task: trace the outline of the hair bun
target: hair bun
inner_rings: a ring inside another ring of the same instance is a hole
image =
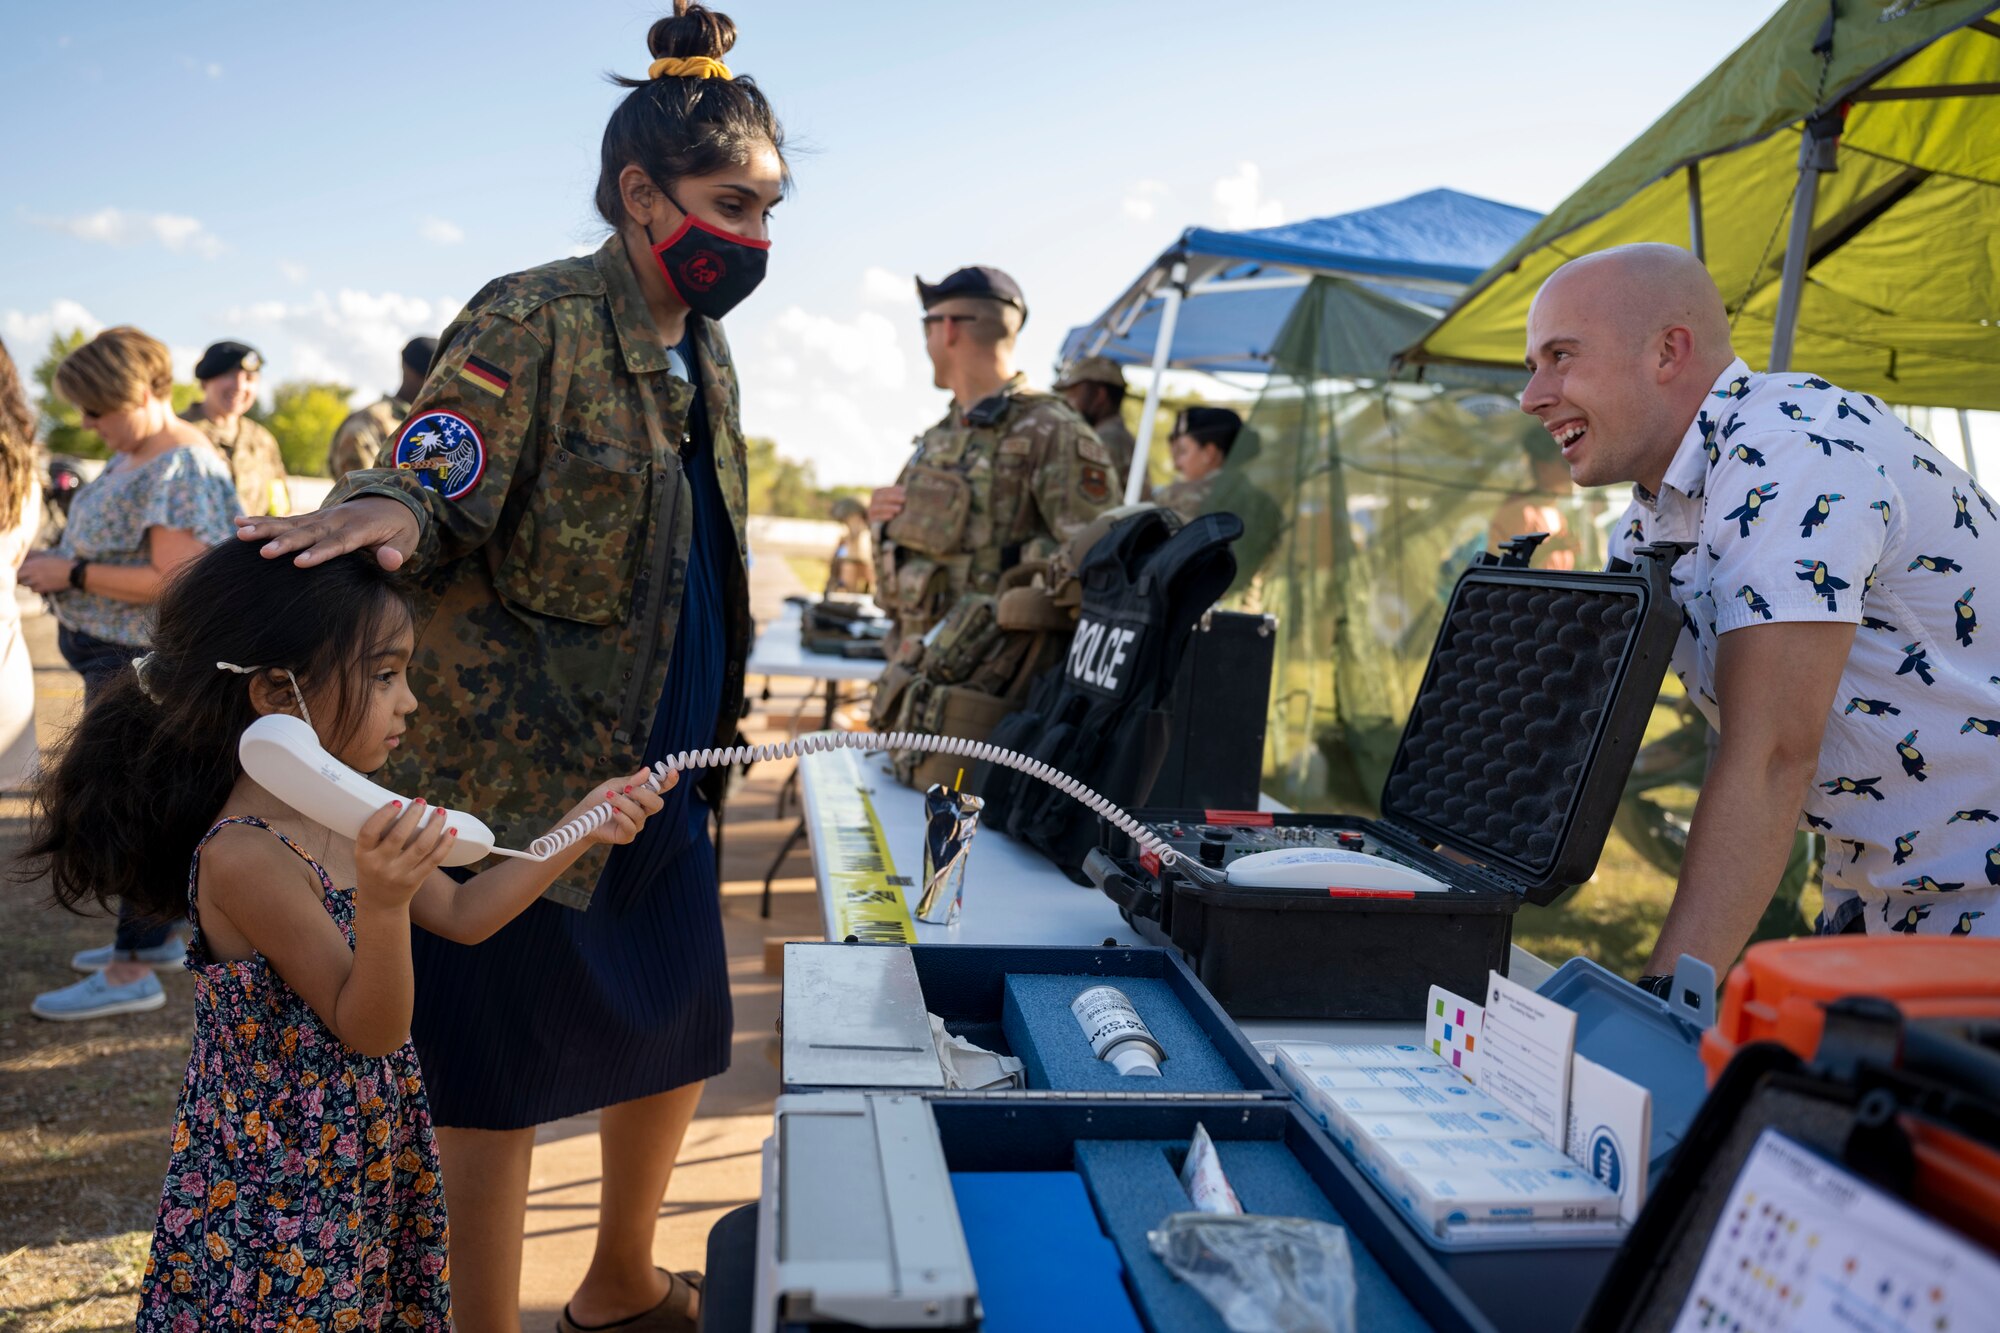
[[[674,13],[654,23],[648,33],[648,48],[655,59],[703,57],[719,60],[733,47],[737,33],[735,24],[727,15],[710,9],[694,0],[674,0]]]

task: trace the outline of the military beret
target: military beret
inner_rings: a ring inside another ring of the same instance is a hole
[[[1080,359],[1068,368],[1053,386],[1058,390],[1089,383],[1102,384],[1123,391],[1127,388],[1122,369],[1117,362],[1107,356],[1091,356]]]
[[[962,268],[953,272],[939,283],[930,284],[917,277],[916,286],[924,309],[928,310],[944,300],[956,298],[980,298],[994,300],[1011,305],[1020,310],[1024,325],[1028,314],[1024,296],[1019,286],[1011,276],[995,267],[979,265]]]
[[[1243,425],[1242,416],[1230,409],[1206,406],[1192,406],[1181,411],[1176,418],[1172,432],[1174,436],[1189,435],[1204,443],[1215,444],[1227,452],[1233,444]]]
[[[194,374],[197,381],[204,381],[225,375],[240,368],[253,373],[260,371],[263,363],[260,354],[247,344],[234,341],[222,341],[209,345],[195,366]]]
[[[402,365],[419,374],[426,373],[437,351],[438,341],[435,337],[419,336],[410,340],[403,348],[401,354]]]

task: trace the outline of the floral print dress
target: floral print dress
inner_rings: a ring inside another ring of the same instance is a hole
[[[324,905],[352,944],[353,891],[335,889],[323,868],[288,838],[252,816],[220,820],[196,850],[187,890],[194,931],[185,965],[196,974],[196,1016],[192,1053],[178,1105],[172,1153],[142,1291],[138,1330],[180,1333],[229,1328],[325,1333],[383,1329],[449,1330],[446,1214],[431,1119],[414,1050],[408,1043],[387,1057],[366,1057],[345,1046],[264,960],[214,961],[204,945],[195,899],[200,852],[220,829],[235,822],[265,828],[311,866],[322,884]]]

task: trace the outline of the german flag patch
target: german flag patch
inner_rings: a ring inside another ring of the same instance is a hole
[[[459,378],[496,397],[503,397],[511,384],[511,376],[494,364],[476,355],[470,355],[460,371]]]

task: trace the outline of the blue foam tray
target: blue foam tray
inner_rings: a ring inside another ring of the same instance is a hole
[[[1177,1282],[1147,1247],[1146,1233],[1171,1213],[1192,1208],[1177,1178],[1179,1160],[1198,1123],[1208,1128],[1232,1184],[1249,1211],[1316,1218],[1346,1227],[1356,1264],[1359,1326],[1365,1330],[1494,1333],[1493,1326],[1345,1157],[1318,1133],[1299,1107],[1282,1101],[1202,1102],[941,1100],[931,1101],[948,1167],[954,1173],[1077,1173],[1089,1191],[1099,1221],[1116,1247],[1142,1319],[1152,1333],[1222,1333],[1222,1320],[1197,1293]],[[1034,1307],[1048,1328],[1056,1307],[1037,1298]],[[982,1301],[989,1293],[982,1274]]]
[[[1116,1093],[1139,1092],[1239,1092],[1244,1086],[1167,983],[1154,977],[1122,978],[1116,983],[1166,1052],[1158,1077],[1124,1075],[1095,1055],[1070,1007],[1077,995],[1104,982],[1100,977],[1059,974],[1008,974],[1004,980],[1003,1029],[1012,1052],[1024,1061],[1029,1089]]]
[[[952,1187],[981,1296],[983,1333],[1036,1333],[1072,1329],[1094,1333],[1140,1333],[1139,1321],[1123,1281],[1124,1271],[1117,1248],[1104,1234],[1082,1181],[1072,1172],[1019,1172],[952,1173]]]

